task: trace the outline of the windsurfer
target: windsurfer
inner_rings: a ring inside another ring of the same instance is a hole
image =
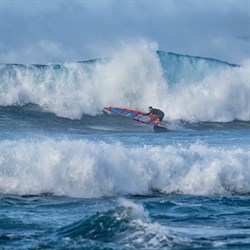
[[[163,119],[165,114],[164,113],[164,112],[159,109],[154,108],[151,106],[148,107],[149,112],[143,115],[147,115],[154,114],[158,116],[157,121],[158,123],[162,122]]]

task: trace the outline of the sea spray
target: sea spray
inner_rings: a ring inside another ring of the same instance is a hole
[[[192,121],[213,121],[224,122],[236,120],[240,120],[249,121],[250,119],[249,105],[250,95],[250,86],[249,82],[250,76],[248,66],[244,66],[240,67],[233,67],[221,70],[221,71],[214,75],[212,74],[197,82],[193,81],[186,81],[177,83],[169,90],[167,95],[168,105],[167,113],[169,118],[174,119],[182,119]]]
[[[0,92],[0,106],[23,105],[30,103],[37,104],[47,111],[52,112],[59,116],[74,119],[79,119],[85,114],[94,116],[101,114],[104,107],[109,106],[117,106],[144,111],[151,105],[164,110],[167,118],[171,120],[178,119],[193,121],[213,121],[224,122],[236,120],[250,121],[249,106],[250,93],[249,74],[249,63],[245,62],[240,66],[213,59],[179,55],[174,53],[156,52],[157,47],[145,42],[127,45],[123,46],[108,58],[97,60],[75,63],[67,63],[59,65],[28,65],[0,64],[1,79]]]
[[[128,106],[126,107],[145,109],[151,103],[162,106],[167,88],[160,63],[159,59],[154,51],[146,45],[141,47],[138,45],[135,47],[127,47],[113,55],[109,60],[100,60],[93,63],[70,63],[62,65],[47,65],[43,66],[35,65],[28,66],[22,65],[1,65],[2,79],[3,83],[0,90],[0,105],[23,105],[29,103],[37,104],[49,111],[54,113],[59,116],[67,117],[73,119],[79,119],[84,114],[89,114],[93,115],[100,114],[104,106]]]

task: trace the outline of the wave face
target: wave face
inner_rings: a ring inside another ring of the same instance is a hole
[[[125,46],[110,58],[74,63],[68,63],[57,65],[32,65],[0,64],[1,81],[0,90],[0,106],[23,105],[30,103],[35,104],[50,112],[54,113],[58,116],[74,119],[80,119],[84,114],[94,116],[100,114],[104,106],[118,106],[145,111],[149,105],[158,107],[164,110],[168,119],[181,119],[195,121],[231,121],[236,119],[246,121],[250,121],[249,106],[250,93],[249,74],[249,65],[238,66],[217,60],[176,54],[164,52],[155,52],[156,48],[144,43],[131,46]]]
[[[230,149],[213,148],[200,144],[195,144],[184,146],[135,146],[128,148],[120,143],[107,143],[100,141],[93,142],[86,140],[60,140],[48,138],[41,139],[0,140],[0,192],[8,194],[29,195],[34,194],[51,193],[59,195],[88,198],[127,195],[149,195],[156,191],[165,194],[178,193],[198,195],[208,195],[219,194],[224,195],[233,193],[240,194],[250,194],[250,179],[249,150],[236,148]],[[123,174],[126,168],[126,175]]]

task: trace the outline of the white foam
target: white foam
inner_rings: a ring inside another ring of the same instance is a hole
[[[91,142],[84,140],[57,140],[45,138],[41,140],[33,140],[25,139],[17,141],[6,140],[0,142],[0,192],[11,194],[39,194],[48,192],[58,195],[64,195],[76,197],[96,197],[135,194],[149,194],[156,189],[164,193],[178,192],[197,195],[220,194],[227,194],[231,192],[244,193],[250,193],[250,166],[249,151],[245,149],[229,149],[211,148],[204,145],[196,144],[189,146],[147,146],[128,148],[118,143]]]
[[[73,63],[66,63],[60,67],[51,66],[43,68],[39,68],[32,66],[12,66],[12,69],[1,65],[0,105],[23,105],[27,103],[34,103],[59,116],[78,119],[84,114],[96,115],[101,113],[104,106],[118,106],[147,111],[147,107],[151,105],[163,109],[168,120],[183,119],[197,121],[230,121],[235,119],[244,120],[250,120],[249,104],[250,96],[250,85],[249,62],[244,62],[243,67],[219,67],[217,71],[206,72],[201,80],[197,81],[187,77],[197,71],[198,75],[205,70],[209,70],[204,59],[196,59],[196,68],[192,69],[189,64],[186,74],[183,66],[182,71],[186,78],[170,85],[164,77],[164,71],[169,63],[162,67],[159,58],[155,52],[157,45],[146,41],[140,41],[133,44],[124,44],[114,53],[110,59],[85,64]],[[188,60],[185,56],[183,64]]]
[[[170,119],[183,119],[195,121],[216,121],[223,122],[235,120],[235,119],[249,121],[250,119],[250,101],[250,80],[249,63],[247,63],[241,67],[229,68],[222,70],[215,75],[211,75],[198,82],[190,82],[186,81],[177,83],[174,87],[169,90],[167,95],[168,109],[167,113]]]
[[[22,105],[30,102],[35,103],[60,116],[66,117],[74,119],[79,118],[84,114],[89,114],[94,115],[99,114],[105,106],[120,106],[134,108],[138,108],[144,110],[152,103],[158,106],[162,106],[161,103],[165,96],[167,85],[164,81],[161,67],[159,59],[155,53],[156,45],[144,42],[140,42],[133,45],[125,45],[114,54],[110,60],[99,61],[94,64],[84,64],[72,63],[64,64],[61,68],[53,69],[52,65],[48,68],[41,70],[34,67],[30,67],[25,70],[21,67],[15,67],[13,78],[8,74],[4,74],[3,79],[2,91],[0,91],[0,105]]]
[[[155,248],[160,248],[168,246],[172,246],[172,245],[187,241],[184,237],[180,237],[176,234],[175,229],[173,230],[165,225],[160,224],[151,220],[148,213],[141,204],[134,203],[133,201],[125,199],[120,199],[121,205],[125,207],[126,215],[130,217],[130,227],[136,228],[136,231],[131,233],[126,237],[126,242],[129,249],[131,246],[140,248],[143,244],[143,247],[148,249]]]

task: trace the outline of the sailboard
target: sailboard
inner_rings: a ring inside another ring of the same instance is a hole
[[[104,110],[105,110],[112,113],[126,117],[138,122],[139,123],[145,124],[153,126],[154,130],[157,132],[165,132],[167,131],[166,124],[165,122],[158,122],[157,120],[158,116],[154,114],[146,115],[142,112],[135,110],[117,107],[105,107]]]

